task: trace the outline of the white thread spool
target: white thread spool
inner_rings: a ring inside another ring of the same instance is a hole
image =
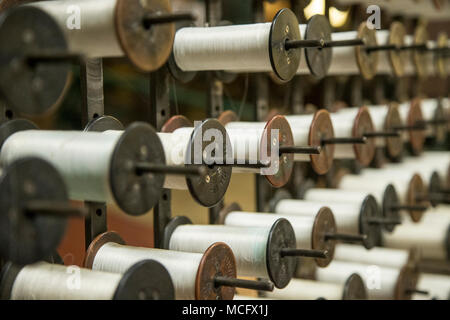
[[[287,300],[316,300],[320,298],[324,298],[328,300],[343,300],[345,282],[338,284],[302,279],[292,279],[288,286],[282,289],[274,289],[274,291],[265,293],[266,297],[274,299]]]
[[[186,163],[186,155],[190,147],[190,141],[192,133],[194,129],[193,127],[184,127],[176,130],[172,133],[158,133],[158,134],[163,146],[167,165],[174,166],[184,166]],[[186,181],[186,177],[182,175],[173,175],[167,174],[164,184],[164,188],[170,189],[187,190],[188,188]],[[194,153],[199,151],[193,150]],[[199,147],[201,149],[201,143]]]
[[[412,175],[416,173],[420,174],[427,184],[430,180],[434,172],[437,172],[432,164],[427,163],[427,161],[419,162],[405,162],[400,163],[390,163],[386,165],[384,170],[391,172],[397,171],[403,172],[407,172]]]
[[[406,55],[405,68],[405,76],[410,76],[416,74],[415,66],[414,63],[412,55],[412,50],[406,50],[405,57]],[[406,35],[404,38],[404,42],[405,46],[410,46],[414,45],[414,37],[411,35]]]
[[[339,183],[338,188],[343,191],[348,191],[354,193],[369,193],[374,196],[378,203],[382,203],[383,202],[382,198],[386,188],[387,184],[383,186],[370,184],[365,180],[358,175],[350,174],[346,174],[340,179]]]
[[[48,161],[55,166],[62,175],[68,188],[70,198],[74,200],[105,202],[114,202],[109,184],[109,173],[112,154],[117,143],[123,132],[119,131],[96,132],[56,131],[43,131],[31,130],[16,133],[7,139],[1,150],[0,159],[1,166],[5,166],[21,158],[28,157],[38,157]]]
[[[378,265],[395,268],[401,268],[407,265],[411,262],[412,252],[408,250],[377,247],[368,250],[360,246],[348,244],[336,244],[335,259],[336,261],[354,262],[372,265]]]
[[[339,75],[360,74],[360,70],[356,61],[355,48],[354,46],[346,46],[344,47],[337,47],[333,48],[333,56],[331,64],[327,75]],[[331,34],[332,41],[355,40],[359,38],[357,31],[348,31],[346,32],[339,32]]]
[[[337,283],[342,283],[353,273],[359,274],[363,279],[366,285],[369,299],[382,300],[389,300],[396,299],[396,288],[400,275],[400,269],[394,268],[383,267],[376,265],[369,265],[360,263],[336,261],[333,261],[328,268],[316,270],[315,276],[318,281]]]
[[[173,53],[177,64],[180,69],[184,71],[196,71],[219,70],[237,71],[244,70],[254,72],[268,72],[272,71],[269,53],[269,39],[272,23],[260,23],[254,24],[216,27],[194,28],[182,28],[176,32],[173,48]]]
[[[285,117],[289,123],[291,127],[292,132],[294,140],[294,146],[309,146],[309,136],[311,128],[311,125],[314,119],[315,115],[313,114],[309,114],[307,115],[291,115]],[[294,161],[310,162],[311,160],[310,155],[304,154],[294,154]]]
[[[122,277],[120,274],[96,271],[74,267],[76,270],[69,267],[42,262],[35,264],[26,266],[20,271],[15,280],[12,288],[11,295],[11,300],[111,300],[114,296],[116,290]],[[79,271],[79,276],[76,275]]]
[[[297,75],[303,75],[307,74],[307,75],[311,74],[309,67],[307,65],[305,53],[305,50],[303,49],[299,49],[297,50],[301,50],[301,55],[300,62],[299,66],[297,70]],[[299,26],[301,37],[301,39],[306,39],[306,32],[307,24],[300,24]]]
[[[210,245],[216,242],[223,242],[229,245],[235,254],[237,266],[237,271],[238,275],[256,277],[269,278],[267,267],[267,259],[270,259],[266,255],[268,238],[270,233],[271,228],[263,227],[251,227],[253,228],[208,225],[181,225],[176,228],[172,234],[169,245],[169,249],[179,251],[203,253]]]
[[[353,132],[355,116],[350,112],[348,113],[332,113],[331,118],[336,138],[348,137],[352,137],[354,136]],[[353,144],[336,144],[335,147],[335,153],[334,155],[335,159],[355,159],[356,156]]]
[[[379,57],[378,68],[377,73],[382,74],[389,74],[389,75],[393,73],[392,66],[388,56],[389,52],[388,50],[384,50],[380,52]],[[390,30],[377,30],[376,33],[377,42],[381,45],[386,45],[390,44]]]
[[[448,238],[449,225],[447,224],[442,225],[438,224],[404,224],[396,228],[395,231],[389,234],[383,234],[383,243],[385,247],[404,249],[408,249],[418,248],[422,257],[428,259],[435,259],[444,260],[449,258],[447,254],[449,249]]]
[[[431,121],[435,119],[437,114],[437,110],[439,106],[439,102],[438,99],[422,99],[421,102],[421,109],[423,117],[425,121]],[[434,134],[433,126],[428,126],[426,133],[427,137],[435,135]]]
[[[450,225],[450,206],[448,205],[440,205],[436,207],[428,209],[429,210],[425,211],[420,222],[421,224],[426,225],[438,224],[439,225]],[[405,221],[412,223],[410,219]]]
[[[442,275],[425,273],[421,273],[418,278],[417,287],[421,290],[425,290],[429,292],[429,295],[413,294],[412,299],[415,300],[429,300],[430,298],[434,299],[445,300],[450,300],[450,276],[446,275]]]
[[[303,196],[304,199],[308,201],[315,201],[320,202],[325,200],[331,203],[350,203],[357,204],[361,207],[362,202],[370,195],[374,197],[377,201],[377,205],[382,202],[382,193],[373,194],[366,191],[356,191],[335,189],[321,188],[311,188],[306,190]]]
[[[334,203],[310,201],[298,200],[291,200],[287,199],[285,200],[280,200],[275,207],[275,212],[278,214],[300,216],[304,216],[315,217],[322,207],[327,206],[331,209],[334,215],[338,232],[341,233],[358,234],[360,233],[359,226],[360,208],[361,210],[360,204],[350,203]]]

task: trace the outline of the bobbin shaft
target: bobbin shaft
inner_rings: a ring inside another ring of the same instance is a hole
[[[326,234],[325,235],[325,239],[328,240],[338,240],[352,242],[362,242],[366,240],[367,239],[367,235],[354,235],[346,234],[332,233],[328,233]]]
[[[401,135],[397,132],[393,131],[380,131],[378,132],[374,132],[366,133],[365,132],[364,137],[368,138],[385,137],[398,137]]]
[[[326,41],[323,39],[316,40],[312,39],[307,39],[305,40],[289,40],[285,42],[285,48],[286,50],[302,48],[329,48],[336,47],[353,46],[357,46],[364,45],[364,39],[337,40],[339,41]]]
[[[428,48],[426,44],[413,44],[415,45],[410,45],[402,46],[397,49],[401,50],[423,50],[423,51],[428,49]]]
[[[310,257],[315,258],[324,259],[328,258],[328,251],[326,250],[313,250],[305,249],[287,248],[283,248],[280,250],[280,254],[282,257],[289,256],[293,256]]]
[[[426,126],[425,123],[421,122],[419,122],[413,125],[397,126],[396,126],[392,128],[393,130],[400,131],[421,131],[426,130]]]
[[[24,56],[24,60],[30,65],[34,65],[38,63],[63,63],[70,62],[75,64],[81,62],[85,60],[84,56],[80,54],[69,53],[63,52],[46,52],[44,51],[39,53],[29,53]]]
[[[344,137],[338,138],[340,137],[334,137],[336,138],[332,138],[322,139],[321,142],[323,145],[330,144],[364,144],[367,142],[367,138],[365,137],[358,138],[352,137]]]
[[[399,48],[397,45],[393,44],[385,44],[387,45],[371,46],[365,48],[365,49],[368,53],[378,51],[379,51],[398,50]]]
[[[384,218],[374,217],[372,217],[368,219],[369,224],[382,224],[395,225],[399,225],[402,223],[401,220],[397,219]]]
[[[177,22],[182,21],[193,21],[197,20],[197,17],[191,13],[185,12],[181,12],[177,13],[165,13],[151,14],[147,14],[142,20],[142,22],[147,28],[154,24],[160,24]]]
[[[295,154],[320,154],[322,150],[323,149],[319,146],[315,147],[310,147],[292,146],[283,146],[279,147],[279,153],[282,154],[290,153]]]
[[[226,166],[230,166],[238,168],[257,169],[269,168],[271,164],[269,163],[262,163],[260,162],[255,164],[243,163],[237,163],[240,162],[245,162],[243,161],[236,161],[236,163],[230,164],[224,163],[218,164],[220,163],[213,163],[212,165],[216,166],[220,166],[224,167]]]
[[[428,210],[428,206],[420,205],[394,205],[390,207],[390,210],[401,210],[418,211],[424,211]]]
[[[25,206],[24,209],[27,214],[34,214],[59,217],[80,217],[84,218],[88,216],[88,211],[84,208],[78,208],[70,206],[67,202],[59,202],[43,200],[34,200],[32,201],[28,201]]]
[[[433,203],[449,204],[450,200],[447,194],[438,193],[436,192],[432,192],[434,193],[429,193],[425,195],[419,195],[416,197],[416,201],[429,201]]]
[[[425,290],[415,289],[405,289],[405,293],[409,294],[413,294],[428,295],[430,294],[429,291]]]
[[[185,167],[171,166],[153,163],[147,162],[137,162],[135,166],[137,173],[164,173],[176,175],[204,176],[206,174],[206,170],[204,166],[189,167]]]
[[[355,46],[360,46],[365,44],[363,39],[350,39],[348,40],[341,40],[329,41],[325,41],[323,47],[325,48],[336,47]]]
[[[274,288],[274,284],[268,281],[260,280],[249,280],[233,278],[222,276],[214,276],[214,283],[216,287],[223,286],[240,288],[256,290],[263,291],[273,291]]]

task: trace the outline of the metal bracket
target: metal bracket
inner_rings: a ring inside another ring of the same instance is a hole
[[[82,124],[85,126],[91,121],[103,115],[104,115],[104,103],[103,80],[103,68],[102,59],[87,59],[80,64],[81,95],[82,97]],[[85,221],[85,247],[87,248],[95,237],[107,231],[107,210],[106,203],[90,202],[86,200],[85,205],[88,211],[88,215]]]
[[[165,65],[162,68],[150,74],[149,83],[149,104],[148,108],[149,112],[149,123],[154,126],[157,131],[160,131],[164,124],[170,117],[171,113],[170,104],[170,75]],[[166,226],[170,221],[172,215],[171,212],[171,191],[165,188],[158,203],[153,209],[154,247],[157,248],[162,248],[164,241],[164,231]]]

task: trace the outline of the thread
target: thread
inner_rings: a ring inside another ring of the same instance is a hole
[[[333,261],[327,268],[317,269],[315,275],[316,280],[341,284],[345,282],[351,274],[356,273],[360,275],[363,279],[367,290],[369,299],[374,300],[390,300],[395,299],[395,291],[398,279],[400,274],[400,270],[396,268],[390,268],[377,265],[373,265],[351,262]],[[378,283],[373,283],[375,279]]]
[[[378,204],[382,202],[382,194],[378,192],[376,198],[374,194],[363,191],[357,191],[336,189],[318,188],[309,188],[304,194],[303,198],[308,201],[315,201],[319,202],[325,200],[331,203],[352,203],[357,204],[361,206],[364,200],[370,195],[374,196]]]
[[[440,225],[442,224],[410,224],[406,223],[397,227],[392,233],[386,234],[388,233],[383,234],[383,242],[384,246],[392,248],[405,249],[409,250],[415,248],[419,250],[421,256],[425,259],[435,259],[444,260],[448,258],[447,255],[446,240],[449,224]]]
[[[110,242],[103,245],[98,251],[93,261],[92,269],[102,271],[117,273],[125,273],[131,266],[140,261],[150,259],[157,261],[165,267],[171,276],[174,286],[176,299],[183,300],[195,300],[195,284],[198,268],[203,255],[198,253],[191,253],[175,251],[137,247],[128,246]]]
[[[409,263],[410,255],[410,251],[401,249],[396,249],[379,247],[375,247],[369,250],[361,246],[348,244],[337,244],[334,259],[338,261],[354,262],[372,265],[378,265],[395,268],[401,268],[405,266]]]
[[[393,74],[393,72],[391,64],[388,56],[389,54],[389,50],[384,50],[380,52],[379,56],[377,73],[382,74]],[[390,39],[390,30],[377,30],[376,33],[377,43],[381,45],[386,45],[390,44],[389,37]]]
[[[23,267],[17,276],[12,287],[11,300],[111,300],[114,296],[116,290],[121,279],[121,275],[117,274],[90,270],[76,267],[69,267],[42,262]]]
[[[0,165],[6,166],[17,160],[27,157],[38,157],[51,163],[61,174],[68,188],[70,198],[74,200],[103,202],[114,202],[110,188],[109,179],[110,165],[113,151],[123,131],[109,131],[102,133],[97,132],[57,131],[43,131],[31,130],[17,133],[8,138],[2,148],[0,156]]]
[[[351,112],[347,113],[332,113],[330,114],[336,138],[353,137],[353,129],[354,125],[355,117]],[[353,144],[336,144],[335,147],[335,153],[334,155],[335,159],[355,159],[356,155],[354,149]]]
[[[181,70],[187,71],[228,70],[228,71],[241,70],[255,72],[267,72],[272,71],[269,54],[269,42],[271,23],[259,23],[255,24],[200,28],[201,27],[190,28],[183,28],[177,31],[174,42],[173,51],[176,63]]]
[[[450,296],[450,277],[446,275],[442,275],[425,273],[420,273],[417,284],[417,288],[421,290],[425,290],[429,292],[429,295],[413,294],[412,297],[413,300],[430,300],[428,299],[448,300]]]
[[[173,233],[170,240],[169,249],[178,251],[202,253],[212,244],[216,242],[223,242],[230,246],[235,256],[237,264],[237,272],[238,276],[249,276],[254,277],[269,278],[267,268],[267,259],[266,255],[267,249],[267,243],[269,238],[270,228],[264,227],[252,227],[250,228],[242,227],[220,226],[206,225],[183,225],[177,227]]]
[[[297,75],[303,75],[307,74],[309,75],[311,73],[306,61],[306,57],[305,54],[306,50],[305,49],[301,49],[301,56],[299,66],[297,70]],[[306,39],[306,32],[307,24],[300,24],[299,26],[301,37],[301,39]],[[315,39],[313,40],[317,40],[319,39]]]
[[[360,205],[353,203],[330,203],[323,201],[319,202],[315,201],[293,200],[280,200],[275,207],[275,211],[277,214],[314,217],[315,218],[320,209],[325,206],[325,205],[331,209],[335,218],[337,229],[339,233],[358,234],[360,233],[359,227]]]
[[[115,14],[116,0],[89,1],[71,0],[66,0],[62,1],[44,1],[28,4],[41,9],[51,15],[54,20],[59,24],[60,28],[65,33],[69,51],[75,53],[82,53],[91,58],[98,57],[119,57],[124,55],[116,35],[115,20]],[[76,8],[79,12],[81,18],[80,25],[80,29],[74,28],[72,29],[67,26],[70,17],[69,8]]]
[[[279,218],[284,218],[290,222],[294,230],[296,241],[296,247],[299,249],[312,249],[312,238],[314,222],[314,217],[285,215],[260,213],[243,212],[240,211],[236,212],[229,212],[225,219],[225,225],[243,227],[271,227]]]
[[[328,300],[342,300],[344,289],[344,282],[339,284],[335,283],[331,283],[302,279],[292,279],[286,288],[280,289],[275,288],[274,291],[265,293],[266,297],[274,299],[287,300],[316,300],[320,298],[324,298]]]
[[[337,47],[333,48],[333,58],[330,67],[328,71],[328,75],[339,75],[360,74],[360,71],[356,61],[355,47],[351,46],[347,46],[345,47]],[[342,32],[332,33],[331,36],[332,41],[354,40],[358,39],[358,32],[354,31],[349,31],[347,32]]]
[[[292,131],[295,146],[309,146],[309,137],[311,126],[315,116],[313,113],[309,115],[296,115],[286,116],[287,121],[288,121]],[[294,154],[294,161],[309,162],[311,161],[311,156],[304,154]]]

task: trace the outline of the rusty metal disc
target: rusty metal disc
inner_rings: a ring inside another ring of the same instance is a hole
[[[420,78],[424,78],[428,76],[428,69],[429,69],[427,65],[428,61],[427,56],[429,54],[427,50],[414,50],[413,55],[413,61],[417,74]],[[414,38],[414,45],[426,45],[428,40],[428,36],[426,26],[420,23],[415,29]]]
[[[313,226],[311,243],[313,244],[311,249],[316,250],[323,250],[328,252],[328,255],[326,259],[315,259],[317,266],[324,268],[330,264],[334,257],[335,246],[336,242],[333,240],[326,238],[326,234],[335,234],[337,229],[335,220],[332,212],[330,208],[326,207],[322,207],[318,212],[315,218]]]
[[[402,77],[404,74],[404,67],[407,60],[407,52],[403,50],[389,50],[388,55],[391,67],[393,72],[396,77]],[[396,21],[391,24],[389,35],[389,45],[394,45],[399,48],[404,46],[404,42],[406,34],[406,30],[404,26],[401,22]]]
[[[278,115],[269,120],[266,125],[260,141],[260,159],[263,161],[271,161],[271,152],[275,142],[272,138],[272,130],[278,130],[278,136],[279,146],[293,146],[294,142],[293,135],[289,124],[286,118],[283,116]],[[265,177],[271,185],[277,188],[283,187],[289,180],[292,174],[294,155],[292,154],[281,154],[278,158],[278,171],[273,175],[265,175]]]
[[[226,126],[227,123],[239,121],[237,114],[233,111],[229,110],[222,112],[218,118],[218,120],[222,125]]]
[[[359,109],[359,110],[354,120],[354,124],[352,132],[353,136],[357,138],[362,137],[367,133],[374,132],[374,128],[372,120],[369,111],[367,107],[363,107]],[[354,144],[353,147],[355,154],[356,160],[363,166],[368,166],[374,157],[375,153],[376,146],[375,139],[367,139],[366,144]]]
[[[388,106],[388,112],[385,119],[384,125],[384,129],[389,132],[393,130],[393,128],[402,126],[403,125],[400,114],[398,108],[398,104],[394,102],[390,102]],[[399,159],[403,153],[404,144],[401,135],[397,137],[389,137],[385,138],[386,144],[386,155],[391,159]]]
[[[411,130],[408,132],[409,138],[409,146],[411,151],[414,155],[418,155],[422,153],[424,147],[425,139],[425,130]],[[416,98],[411,101],[407,119],[407,126],[414,126],[424,121],[423,115],[421,109],[421,102],[419,98]]]
[[[137,122],[132,124],[124,131],[116,145],[111,158],[109,177],[111,192],[116,203],[120,209],[130,215],[141,215],[146,213],[154,207],[159,200],[162,192],[165,178],[165,174],[139,174],[136,170],[134,164],[140,162],[149,162],[159,164],[165,164],[165,159],[164,150],[160,140],[155,130],[149,124]]]
[[[17,276],[20,272],[24,266],[17,265],[10,262],[6,262],[4,266],[2,267],[0,277],[0,300],[10,300],[13,287]]]
[[[356,59],[360,72],[364,79],[369,80],[373,78],[376,74],[378,66],[378,51],[373,51],[369,52],[366,50],[366,46],[370,47],[374,47],[378,46],[376,35],[376,31],[368,28],[366,21],[360,24],[358,31],[358,38],[363,40],[365,44],[364,46],[355,46],[355,53]]]
[[[102,116],[97,118],[90,121],[86,127],[84,131],[89,132],[102,132],[110,130],[115,130],[120,131],[124,130],[124,126],[123,125],[119,120],[111,116]]]
[[[310,155],[311,165],[315,172],[320,175],[326,174],[332,166],[334,158],[335,145],[333,144],[322,145],[322,140],[334,138],[334,131],[333,126],[329,112],[325,109],[321,109],[315,113],[314,118],[312,122],[310,127],[309,138],[309,146],[321,146],[322,148],[321,153],[316,155]]]
[[[47,52],[61,54],[67,53],[67,45],[64,34],[52,17],[40,9],[29,6],[21,6],[4,13],[0,18],[0,43],[8,44],[3,46],[0,55],[0,95],[14,111],[28,115],[41,115],[55,110],[61,103],[69,87],[72,72],[71,63],[67,61],[61,61],[31,62],[27,60],[30,56],[37,55]]]
[[[425,201],[421,201],[417,199],[427,194],[427,190],[423,181],[420,175],[414,174],[409,183],[406,198],[406,205],[418,205],[420,206],[429,204]],[[424,214],[424,211],[410,210],[409,211],[410,216],[413,222],[419,222]]]
[[[418,280],[419,275],[417,271],[409,266],[404,266],[400,271],[397,280],[394,291],[394,300],[411,300],[412,293],[408,291],[416,288]]]
[[[222,200],[228,188],[231,178],[232,166],[218,166],[208,165],[204,176],[197,177],[191,176],[186,177],[186,182],[190,193],[197,202],[203,206],[210,207],[214,206]],[[217,119],[207,119],[200,125],[194,128],[186,154],[186,160],[187,166],[196,166],[196,160],[199,155],[196,149],[196,145],[200,143],[202,147],[200,157],[201,155],[202,164],[206,164],[204,154],[210,146],[212,142],[202,138],[208,130],[214,130],[221,133],[221,141],[214,141],[222,144],[215,147],[221,149],[223,162],[232,155],[232,151],[231,142],[224,126]]]
[[[181,115],[177,115],[172,117],[165,123],[161,129],[161,132],[168,133],[172,133],[176,130],[183,127],[193,127],[194,124],[188,119],[184,116]]]
[[[83,265],[85,268],[92,269],[95,258],[98,250],[108,243],[116,243],[122,245],[126,245],[125,241],[121,238],[119,234],[113,231],[109,231],[99,235],[91,242],[87,250],[84,260]]]
[[[274,284],[274,286],[280,289],[286,287],[294,275],[296,267],[297,261],[296,257],[292,257],[288,256],[282,257],[280,253],[281,249],[286,248],[296,248],[296,240],[294,231],[291,224],[285,219],[281,218],[274,223],[270,231],[266,249],[267,269],[270,279]]]
[[[236,267],[236,261],[233,253],[230,247],[224,243],[218,242],[211,245],[204,253],[199,265],[195,283],[195,296],[196,300],[232,300],[236,290],[232,287],[224,286],[216,287],[214,280],[216,276],[223,276],[231,278],[236,278],[237,274]]]
[[[365,284],[363,280],[359,274],[355,273],[353,273],[346,281],[344,285],[344,290],[342,300],[367,300],[368,296]]]
[[[229,205],[225,206],[219,213],[218,225],[219,224],[224,224],[227,216],[230,212],[242,211],[242,209],[240,205],[234,202]]]
[[[318,78],[323,78],[327,73],[331,64],[332,58],[332,48],[305,48],[305,58],[311,74]],[[305,36],[306,40],[322,40],[326,42],[331,41],[331,26],[327,18],[323,15],[316,14],[309,19],[306,27]]]
[[[147,26],[144,22],[144,18],[148,15],[153,15],[171,13],[171,7],[168,0],[117,0],[115,11],[115,18],[116,32],[122,49],[130,61],[138,68],[142,71],[147,72],[155,71],[165,64],[171,54],[175,31],[175,27],[174,23],[166,23]]]
[[[300,40],[301,36],[298,21],[294,13],[290,9],[284,8],[279,11],[274,18],[271,26],[269,38],[269,55],[271,64],[273,71],[281,81],[289,81],[296,75],[301,57],[301,50],[297,49],[286,50],[285,46],[286,40]]]
[[[390,183],[385,189],[383,193],[383,198],[381,206],[383,217],[387,219],[397,220],[401,220],[400,214],[398,210],[393,209],[395,205],[400,205],[397,193],[395,187]],[[395,229],[396,225],[394,224],[384,224],[383,227],[386,231],[391,232]]]
[[[382,237],[382,229],[381,225],[371,223],[369,219],[373,218],[377,219],[382,218],[382,213],[378,205],[376,199],[372,195],[368,195],[363,201],[361,206],[359,218],[359,233],[367,236],[367,238],[363,241],[363,245],[368,249],[381,245]]]

